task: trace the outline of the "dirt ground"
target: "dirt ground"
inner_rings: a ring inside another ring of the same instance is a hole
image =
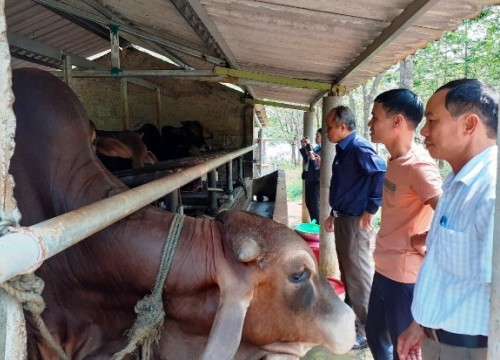
[[[371,353],[368,348],[360,350],[353,350],[343,355],[335,355],[331,353],[322,347],[315,347],[306,354],[301,360],[373,360]],[[302,223],[302,201],[288,201],[287,205],[288,211],[289,227],[297,224]]]

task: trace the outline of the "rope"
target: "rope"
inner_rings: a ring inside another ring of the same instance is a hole
[[[65,360],[69,359],[62,348],[55,340],[48,330],[40,315],[45,310],[45,303],[41,294],[45,285],[43,280],[32,273],[29,274],[21,275],[14,278],[1,284],[0,285],[6,292],[22,304],[23,308],[31,313],[36,325],[38,328],[43,338],[56,352],[59,358]]]
[[[137,347],[141,346],[141,359],[146,360],[151,359],[152,353],[151,349],[153,342],[157,343],[159,341],[161,328],[165,317],[165,313],[163,308],[162,293],[163,286],[171,265],[176,249],[185,216],[176,213],[170,227],[169,232],[164,245],[156,281],[154,288],[151,294],[147,295],[137,303],[134,309],[137,314],[137,318],[132,328],[128,331],[129,341],[128,345],[122,350],[113,355],[112,360],[121,360],[125,356],[133,352]]]

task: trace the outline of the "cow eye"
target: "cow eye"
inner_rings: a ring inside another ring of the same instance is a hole
[[[305,281],[309,278],[309,274],[308,271],[304,270],[301,271],[296,273],[290,276],[290,281],[293,283],[300,283]]]

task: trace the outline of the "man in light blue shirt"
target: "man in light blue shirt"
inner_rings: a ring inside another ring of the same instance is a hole
[[[463,79],[450,82],[438,89],[428,101],[425,113],[426,122],[420,133],[425,137],[425,144],[432,157],[448,161],[453,169],[443,184],[443,193],[438,203],[427,239],[427,253],[416,283],[412,311],[415,320],[398,339],[398,353],[401,360],[411,359],[438,360],[486,359],[489,322],[489,303],[490,299],[497,156],[498,93],[483,82],[472,79]]]

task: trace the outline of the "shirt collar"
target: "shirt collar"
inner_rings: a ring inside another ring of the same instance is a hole
[[[445,182],[448,186],[449,185],[454,182],[461,182],[466,185],[470,185],[482,170],[487,166],[493,163],[496,164],[497,162],[497,145],[494,145],[487,148],[475,156],[465,164],[465,166],[460,170],[458,174],[455,174],[451,171]]]
[[[336,145],[337,149],[343,150],[353,141],[357,134],[357,131],[354,130]]]

